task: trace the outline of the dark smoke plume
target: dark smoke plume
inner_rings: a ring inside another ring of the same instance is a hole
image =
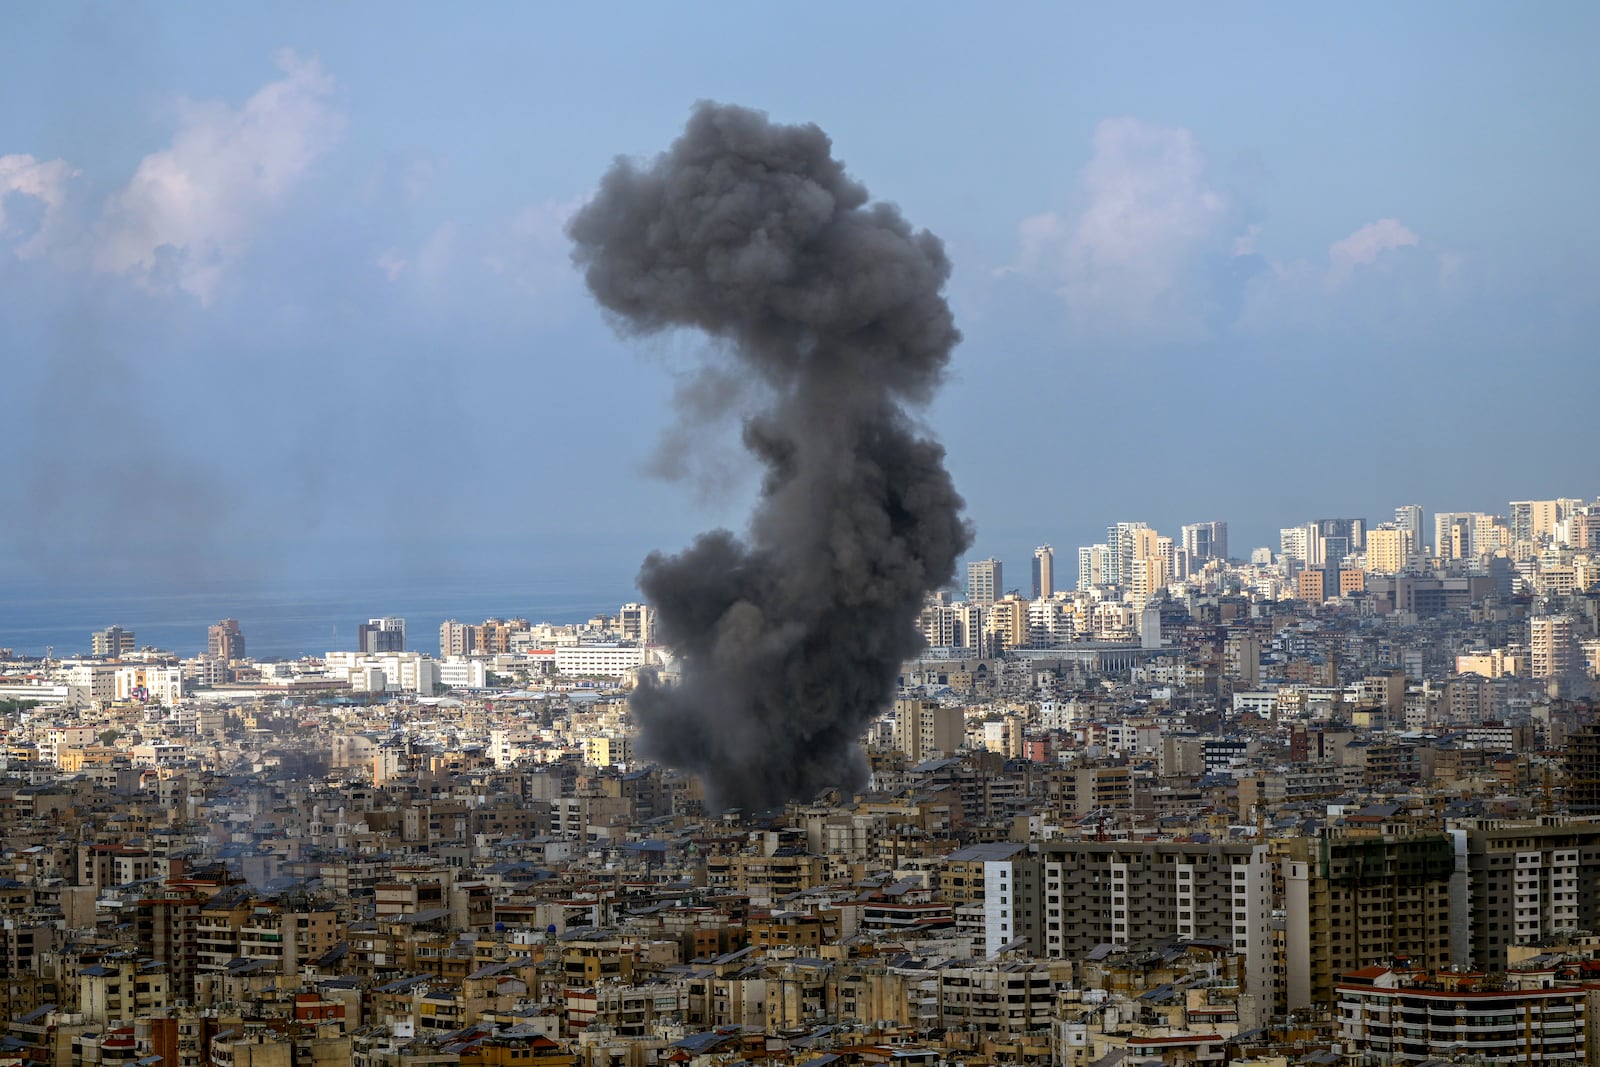
[[[644,755],[701,775],[716,805],[762,808],[865,780],[858,737],[892,699],[898,666],[923,646],[914,623],[927,593],[947,583],[971,537],[937,443],[921,435],[905,409],[930,400],[959,336],[941,292],[951,270],[939,239],[911,228],[893,206],[874,202],[831,155],[829,138],[814,125],[783,126],[752,110],[702,102],[670,150],[645,166],[621,159],[606,173],[596,197],[570,223],[575,261],[619,330],[639,334],[692,326],[726,343],[755,382],[756,410],[744,411],[743,443],[766,467],[761,493],[744,540],[722,529],[702,535],[680,555],[647,557],[639,586],[658,611],[658,634],[680,657],[680,686],[644,684],[632,696]]]

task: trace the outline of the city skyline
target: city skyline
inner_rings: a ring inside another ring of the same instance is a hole
[[[13,491],[26,501],[0,545],[0,576],[72,585],[140,575],[193,588],[232,579],[272,582],[312,569],[385,575],[399,564],[464,575],[558,567],[628,581],[647,550],[676,548],[709,523],[739,528],[753,476],[722,427],[708,439],[678,440],[665,398],[687,389],[687,339],[664,338],[642,358],[584,300],[562,227],[613,154],[653,151],[704,97],[760,107],[782,122],[817,122],[852,174],[946,241],[955,270],[947,293],[965,337],[930,415],[984,551],[1020,564],[1036,544],[1089,544],[1099,516],[1139,513],[1164,530],[1206,515],[1227,516],[1235,547],[1270,543],[1280,513],[1386,516],[1396,500],[1485,512],[1512,496],[1559,497],[1587,475],[1582,449],[1553,449],[1530,467],[1513,434],[1525,410],[1559,427],[1594,393],[1595,213],[1586,209],[1595,75],[1585,61],[1598,16],[1577,4],[1524,13],[1436,4],[1350,15],[1255,8],[1223,18],[1175,9],[1158,21],[1115,10],[1013,13],[972,26],[955,10],[907,21],[895,8],[857,14],[859,36],[746,11],[727,19],[728,50],[659,11],[603,27],[588,13],[493,8],[500,24],[439,28],[422,8],[371,20],[365,8],[133,15],[77,4],[13,12],[0,88],[17,105],[0,114],[0,324],[10,338],[9,385],[24,397],[10,452]],[[1498,447],[1443,447],[1465,425]],[[799,58],[820,49],[833,57],[828,80]],[[1132,432],[1099,433],[1107,415]]]
[[[935,596],[987,608],[1005,597],[1039,600],[1041,578],[1057,599],[1082,593],[1088,585],[1109,587],[1135,602],[1160,597],[1163,586],[1189,578],[1212,560],[1255,565],[1264,549],[1273,568],[1291,564],[1328,585],[1300,586],[1299,593],[1318,599],[1342,594],[1355,571],[1381,576],[1468,565],[1484,572],[1499,555],[1509,571],[1522,570],[1549,547],[1569,555],[1595,543],[1600,496],[1511,501],[1494,512],[1433,512],[1414,504],[1395,505],[1391,518],[1360,516],[1313,519],[1279,528],[1277,544],[1233,548],[1227,520],[1211,519],[1163,528],[1138,520],[1120,520],[1099,528],[1102,540],[1057,550],[1045,543],[1029,551],[1030,576],[1005,578],[1004,560],[976,544],[962,559],[960,573]],[[569,585],[555,597],[567,603],[550,612],[543,606],[555,589],[482,599],[482,590],[453,597],[448,584],[436,584],[419,611],[362,616],[339,598],[324,604],[320,617],[333,623],[328,642],[283,643],[281,601],[267,610],[270,658],[289,658],[341,647],[340,634],[359,652],[403,652],[411,623],[430,633],[441,622],[459,627],[474,612],[489,620],[540,620],[564,625],[608,614],[619,603],[623,612],[651,614],[651,608],[620,593],[608,600],[605,589]],[[35,655],[52,646],[59,655],[78,655],[78,640],[95,625],[85,649],[99,656],[103,635],[115,632],[126,642],[149,624],[124,625],[148,610],[138,592],[124,592],[123,599],[85,602],[72,624],[44,628],[50,637],[29,636],[29,627],[0,626],[0,646]],[[214,625],[191,619],[199,604],[182,595],[188,624],[162,620],[151,627],[164,637],[154,647],[185,652],[198,640],[208,650],[218,628],[240,623],[230,618]],[[1128,568],[1112,578],[1113,534],[1127,538]],[[262,591],[237,593],[235,598],[214,590],[210,604],[230,612]],[[341,586],[342,595],[366,602],[374,595],[355,586]],[[1162,559],[1160,571],[1138,570],[1136,556]],[[623,629],[637,633],[654,629],[635,618]],[[56,613],[37,598],[24,611]],[[1435,531],[1417,539],[1415,529]],[[122,620],[105,627],[107,617]]]

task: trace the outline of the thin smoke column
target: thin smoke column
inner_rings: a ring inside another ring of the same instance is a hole
[[[941,292],[951,269],[939,239],[911,228],[892,204],[874,203],[831,154],[830,139],[815,125],[779,125],[754,110],[702,102],[673,146],[647,165],[619,159],[569,227],[575,261],[619,332],[643,335],[687,326],[716,338],[754,388],[727,392],[743,421],[743,444],[766,468],[760,496],[743,539],[723,529],[704,533],[679,555],[651,554],[643,564],[639,586],[658,611],[658,634],[679,658],[681,684],[671,688],[646,681],[631,697],[645,756],[701,775],[713,805],[760,809],[866,780],[859,736],[893,698],[897,671],[924,644],[915,624],[927,593],[948,584],[971,536],[939,447],[907,414],[931,400],[959,335]]]

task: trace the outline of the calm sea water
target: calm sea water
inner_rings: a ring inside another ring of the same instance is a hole
[[[25,655],[41,655],[50,647],[58,657],[88,653],[91,632],[113,625],[134,631],[139,646],[153,645],[187,657],[205,650],[208,626],[225,618],[238,618],[250,656],[260,659],[289,658],[353,647],[357,626],[371,617],[394,615],[407,619],[407,648],[438,654],[438,626],[447,619],[478,623],[489,617],[524,617],[531,621],[578,622],[600,613],[610,614],[638,594],[621,583],[610,589],[569,578],[511,581],[492,579],[444,582],[305,581],[273,585],[218,584],[201,590],[70,588],[25,581],[0,584],[0,646]]]

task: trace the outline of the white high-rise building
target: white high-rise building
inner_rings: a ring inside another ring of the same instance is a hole
[[[1052,648],[1061,647],[1073,641],[1075,629],[1072,605],[1066,601],[1053,598],[1040,598],[1029,602],[1027,610],[1029,645],[1034,648]]]
[[[928,645],[933,648],[950,648],[960,646],[958,631],[959,622],[956,610],[952,607],[948,593],[939,592],[928,595],[919,618],[919,627]]]
[[[1413,549],[1420,552],[1423,542],[1423,511],[1420,505],[1404,505],[1396,507],[1394,514],[1394,522],[1396,526],[1409,533]]]
[[[1297,561],[1305,566],[1314,567],[1322,566],[1324,562],[1324,552],[1323,539],[1320,527],[1315,522],[1280,530],[1280,551],[1283,556]]]
[[[964,602],[952,606],[956,622],[955,646],[974,651],[981,655],[985,653],[985,609],[978,605]]]
[[[1080,547],[1078,558],[1078,572],[1077,589],[1082,592],[1107,583],[1110,566],[1110,548],[1104,543]]]

